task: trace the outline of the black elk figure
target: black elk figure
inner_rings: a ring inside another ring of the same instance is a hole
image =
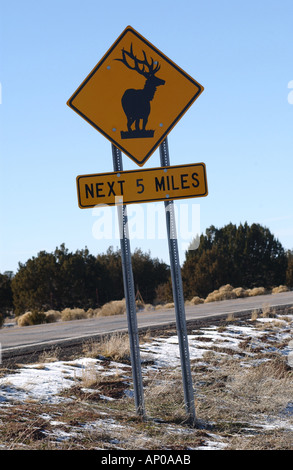
[[[150,103],[153,99],[158,86],[164,85],[165,81],[159,78],[155,75],[160,69],[160,65],[151,58],[151,62],[148,61],[145,52],[142,51],[144,58],[143,60],[138,59],[134,54],[132,44],[129,52],[122,48],[122,59],[114,59],[122,62],[128,68],[135,71],[146,78],[146,81],[143,89],[127,89],[123,95],[121,101],[123,109],[127,118],[127,124],[128,132],[121,131],[121,138],[132,138],[153,137],[155,131],[151,130],[146,130],[146,126],[151,108]],[[135,130],[131,129],[132,123],[135,123]],[[142,120],[142,129],[140,129],[140,120]]]

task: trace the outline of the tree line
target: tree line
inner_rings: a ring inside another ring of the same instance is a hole
[[[247,288],[260,287],[271,288],[285,283],[288,287],[293,287],[293,251],[286,251],[281,244],[267,228],[257,224],[248,225],[247,223],[236,226],[231,223],[219,229],[213,226],[209,227],[204,235],[200,236],[197,249],[186,252],[186,258],[182,270],[183,282],[186,296],[197,295],[204,298],[211,292],[226,284],[231,284],[235,287],[242,287]]]
[[[85,309],[98,307],[112,300],[121,300],[124,296],[121,257],[120,250],[110,247],[106,253],[95,256],[89,253],[87,248],[71,253],[63,244],[52,253],[42,252],[23,263],[19,263],[17,274],[0,274],[0,313],[2,317],[13,311],[17,316],[29,310],[43,311],[79,307]],[[229,224],[221,228],[210,226],[205,233],[192,242],[190,248],[198,247],[186,252],[182,268],[182,276],[185,298],[189,299],[195,296],[205,297],[214,290],[228,283],[236,287],[252,288],[261,286],[269,288],[284,284],[293,288],[293,251],[286,251],[268,229],[258,224],[249,225],[245,223],[238,226]],[[132,255],[132,260],[135,288],[141,295],[145,303],[163,302],[172,300],[172,292],[169,265],[137,249]]]
[[[19,262],[19,269],[10,282],[11,293],[10,302],[16,316],[30,310],[44,311],[78,307],[85,309],[99,307],[112,300],[119,300],[124,297],[124,293],[120,250],[110,247],[106,253],[93,256],[87,248],[71,253],[63,244],[52,253],[43,251],[23,264]],[[138,249],[132,255],[132,264],[136,287],[139,291],[145,303],[154,302],[156,286],[162,281],[167,282],[169,275],[169,270],[167,264],[151,258],[150,253],[144,253]]]

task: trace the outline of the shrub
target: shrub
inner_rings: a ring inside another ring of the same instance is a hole
[[[196,296],[192,298],[190,302],[191,302],[191,304],[195,305],[197,304],[204,303],[204,299],[199,297],[200,296]]]
[[[0,314],[0,328],[3,326],[4,322],[4,318],[2,314]]]
[[[17,324],[22,327],[25,326],[37,325],[38,324],[46,323],[46,317],[45,313],[36,311],[29,311],[25,313],[17,318]]]
[[[247,297],[248,295],[247,290],[243,289],[245,288],[239,287],[238,288],[234,288],[233,291],[236,295],[237,298]]]
[[[121,299],[123,300],[116,301],[112,301],[103,305],[99,310],[97,314],[97,316],[108,316],[124,314],[126,313],[126,304],[125,299]]]
[[[46,319],[46,323],[51,323],[56,322],[61,319],[61,313],[58,311],[54,310],[50,310],[45,312]]]
[[[203,299],[198,296],[196,296],[191,299],[192,300],[187,300],[185,303],[185,305],[196,305],[200,304],[204,302],[204,299]]]
[[[97,316],[97,315],[100,310],[99,308],[93,309],[94,308],[89,308],[86,313],[87,317],[87,318],[91,318]]]
[[[117,333],[107,338],[103,339],[99,344],[99,349],[101,354],[106,357],[111,358],[114,360],[118,360],[129,359],[130,353],[130,348],[128,335]]]
[[[174,302],[168,302],[170,303],[166,303],[163,307],[169,309],[170,308],[174,308]]]
[[[272,294],[280,293],[289,291],[289,288],[288,287],[284,285],[281,285],[272,289]]]
[[[235,292],[234,293],[234,288],[229,284],[227,284],[214,291],[209,294],[205,300],[206,303],[215,301],[231,299],[237,298],[237,296]]]
[[[252,296],[263,295],[269,292],[263,287],[254,287],[256,288],[249,289],[247,290],[248,296]]]
[[[162,309],[167,309],[174,308],[175,305],[174,302],[170,302],[165,304],[160,304],[156,305],[155,309],[157,310]]]
[[[61,313],[61,319],[62,321],[66,321],[77,320],[87,318],[87,315],[84,309],[78,308],[65,308]]]

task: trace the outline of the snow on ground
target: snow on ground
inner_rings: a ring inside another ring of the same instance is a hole
[[[66,399],[59,396],[60,392],[73,386],[75,381],[82,378],[93,366],[95,371],[106,374],[114,374],[121,373],[118,363],[113,361],[111,371],[106,372],[101,364],[101,360],[89,358],[82,358],[71,361],[62,361],[25,365],[19,369],[14,373],[0,379],[0,403],[13,401],[14,402],[18,401],[22,402],[29,399],[43,403],[50,403],[55,404]],[[125,368],[125,365],[120,364]]]
[[[89,358],[81,358],[73,361],[60,361],[25,365],[16,372],[0,378],[0,403],[14,401],[23,401],[29,399],[43,402],[54,403],[66,399],[59,396],[61,391],[72,386],[74,381],[80,379],[91,366],[102,374],[125,374],[126,365],[111,361],[111,368],[102,366],[102,360]],[[247,337],[253,337],[257,341],[263,334],[263,330],[259,330],[251,326],[239,326],[231,324],[226,330],[220,332],[218,328],[214,326],[200,329],[200,334],[188,335],[190,359],[202,359],[212,346],[223,347],[235,350],[235,353],[240,352],[239,344]],[[161,337],[155,338],[141,346],[141,360],[154,361],[154,366],[148,367],[175,367],[180,366],[180,356],[177,335],[165,338]],[[280,353],[288,357],[288,363],[293,362],[292,326],[283,329],[281,333],[283,339],[288,339],[288,343]],[[276,319],[264,318],[258,321],[269,322]],[[256,342],[257,347],[262,343]],[[275,349],[272,345],[269,350]],[[266,343],[263,348],[268,348]]]
[[[81,358],[73,361],[59,361],[24,365],[14,372],[0,378],[0,408],[13,404],[28,401],[53,404],[72,399],[59,394],[64,390],[73,386],[76,381],[81,379],[88,370],[92,368],[101,374],[110,374],[131,377],[131,367],[114,361],[109,363],[105,369],[102,359]],[[204,356],[212,347],[227,348],[234,350],[236,354],[241,351],[240,345],[247,337],[252,338],[252,346],[259,347],[269,350],[273,350],[274,346],[269,340],[264,344],[261,340],[263,329],[257,329],[251,322],[251,326],[236,325],[231,323],[224,330],[214,326],[198,329],[188,336],[190,360],[196,359],[204,362]],[[151,338],[149,342],[141,345],[141,356],[143,363],[143,373],[151,369],[158,369],[166,367],[180,367],[180,359],[177,335],[169,337],[161,337]],[[285,345],[280,352],[287,357],[288,362],[293,368],[293,356],[292,323],[283,320],[279,316],[278,321],[283,322],[283,327],[272,334],[279,335]],[[214,439],[210,433],[210,440],[202,449],[220,449],[224,447],[218,436]],[[292,402],[284,412],[283,417],[293,414]],[[258,320],[264,322],[276,321],[276,318],[262,318]],[[108,421],[107,426],[111,425],[109,418],[105,417]],[[247,354],[253,355],[253,348]],[[150,359],[153,363],[148,366]],[[55,424],[51,419],[51,425]],[[128,394],[133,392],[127,390]],[[218,354],[225,354],[223,351]]]
[[[224,347],[239,353],[242,352],[239,345],[244,340],[249,337],[255,339],[255,347],[262,345],[264,349],[268,348],[267,344],[262,344],[259,340],[264,334],[262,329],[258,330],[251,326],[244,326],[230,325],[225,331],[219,331],[218,327],[214,326],[200,329],[200,334],[188,335],[190,360],[203,358],[205,353],[209,351],[211,347]],[[173,336],[169,338],[156,338],[151,343],[142,345],[141,350],[141,355],[142,359],[153,359],[157,365],[164,367],[169,366],[178,366],[180,363],[180,359],[177,336]],[[285,326],[281,334],[283,340],[288,339],[288,344],[281,352],[288,357],[288,362],[293,364],[293,341],[289,341],[292,339],[292,326],[287,328]],[[269,318],[264,318],[257,321],[271,322],[277,319]],[[275,348],[269,346],[270,352]],[[284,321],[284,326],[289,324]]]

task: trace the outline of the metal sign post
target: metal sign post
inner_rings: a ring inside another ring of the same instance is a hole
[[[179,260],[178,245],[177,240],[176,225],[173,200],[169,200],[164,202],[166,214],[166,220],[169,249],[171,273],[173,294],[175,308],[176,320],[181,362],[182,376],[186,411],[189,421],[195,426],[196,419],[194,401],[194,395],[191,372],[189,352],[185,313],[184,299],[181,272]],[[170,162],[167,137],[160,146],[160,152],[161,166],[165,167],[170,166]]]
[[[143,416],[145,415],[144,406],[143,387],[141,369],[141,364],[139,346],[139,340],[137,324],[135,294],[134,282],[132,268],[131,255],[129,237],[127,222],[127,213],[126,206],[118,205],[117,208],[120,234],[120,238],[122,265],[124,289],[126,304],[126,309],[128,325],[128,329],[133,380],[135,402],[137,414]],[[121,152],[117,147],[112,144],[112,149],[113,165],[114,171],[123,171],[122,156]]]

